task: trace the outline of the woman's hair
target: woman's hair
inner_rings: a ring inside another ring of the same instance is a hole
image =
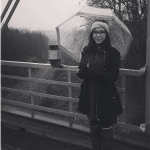
[[[93,29],[90,34],[88,46],[87,44],[87,47],[89,50],[93,48],[93,47],[96,48],[96,43],[93,38]],[[109,33],[104,29],[106,33],[106,38],[105,39],[100,45],[107,43],[110,44],[110,40]],[[101,22],[107,23],[105,20],[97,20]]]

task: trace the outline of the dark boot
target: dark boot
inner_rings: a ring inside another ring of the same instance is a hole
[[[113,142],[113,128],[111,127],[109,128],[102,128],[102,150],[112,150]]]
[[[101,128],[98,124],[97,126],[90,126],[91,131],[91,135],[92,145],[94,150],[101,150]]]

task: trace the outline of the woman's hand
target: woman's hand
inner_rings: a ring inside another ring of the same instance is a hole
[[[82,79],[90,79],[90,80],[95,78],[96,72],[96,70],[90,67],[86,67],[84,68],[78,69],[77,74],[77,76],[81,78]]]
[[[87,78],[92,80],[95,79],[96,71],[97,70],[91,67],[89,67],[88,70],[87,74]]]
[[[96,70],[94,68],[90,67],[89,63],[88,62],[86,66],[80,66],[80,67],[77,71],[77,76],[81,78],[82,79],[90,79],[91,80],[92,78],[93,80],[96,72]]]
[[[86,79],[87,78],[88,68],[86,67],[84,68],[78,69],[77,74],[77,76],[81,78],[82,79]]]

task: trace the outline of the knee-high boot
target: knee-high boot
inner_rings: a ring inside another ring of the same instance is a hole
[[[102,128],[102,150],[112,150],[113,142],[113,128],[111,127],[109,128]]]
[[[91,132],[91,137],[92,145],[94,150],[101,150],[101,128],[98,124],[97,126],[90,126]]]

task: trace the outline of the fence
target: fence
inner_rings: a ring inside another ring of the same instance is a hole
[[[68,97],[53,95],[47,94],[31,91],[22,90],[5,87],[1,87],[2,91],[6,91],[22,93],[31,95],[31,103],[29,104],[21,102],[4,99],[2,97],[2,111],[7,112],[8,112],[35,119],[42,120],[71,128],[73,128],[87,132],[90,132],[89,127],[83,122],[79,120],[82,120],[87,121],[87,117],[84,115],[78,113],[74,113],[73,110],[73,104],[74,102],[78,103],[78,99],[76,98],[72,98],[72,87],[80,87],[80,83],[72,83],[71,80],[71,72],[76,72],[77,70],[77,66],[64,66],[60,68],[56,67],[52,67],[50,64],[30,63],[26,62],[6,61],[1,61],[1,65],[4,66],[9,66],[24,67],[28,68],[28,77],[24,77],[8,75],[1,75],[2,78],[14,79],[27,81],[30,82],[36,82],[50,84],[60,85],[67,86],[68,88]],[[124,69],[120,68],[120,75],[121,83],[120,87],[117,87],[118,92],[121,94],[121,99],[124,111],[122,116],[121,114],[121,122],[118,122],[116,126],[134,131],[143,132],[143,131],[140,127],[125,123],[126,121],[126,106],[125,108],[126,102],[126,76],[140,76],[144,74],[145,72],[145,68],[141,68],[140,70],[134,70]],[[49,80],[33,78],[31,76],[31,69],[33,68],[46,69],[61,70],[69,72],[68,73],[68,82]],[[58,99],[62,101],[66,101],[69,102],[69,111],[65,111],[41,106],[35,105],[34,100],[35,102],[34,96],[44,97],[47,98]],[[56,114],[58,115],[52,115],[50,118],[50,115],[45,115],[45,113]],[[67,118],[74,118],[74,120],[70,119],[70,120]],[[61,116],[67,116],[63,118],[59,116]]]

